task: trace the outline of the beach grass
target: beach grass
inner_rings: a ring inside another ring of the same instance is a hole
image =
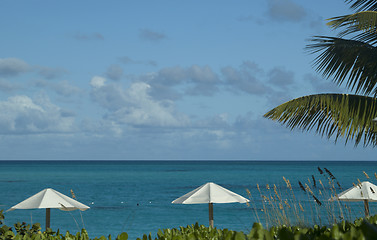
[[[326,168],[322,168],[318,167],[319,176],[312,175],[303,181],[299,181],[293,185],[289,179],[283,176],[281,184],[267,184],[263,186],[256,184],[257,194],[253,197],[250,190],[246,189],[250,202],[247,204],[252,211],[256,221],[261,223],[267,228],[274,226],[311,226],[315,225],[324,226],[330,226],[344,221],[351,222],[364,213],[363,204],[353,203],[349,203],[337,200],[339,193],[345,190],[338,181],[331,171]],[[364,171],[365,178],[370,179],[369,175]],[[361,184],[360,180],[356,178],[357,182],[353,185]],[[376,172],[375,176],[377,180]]]

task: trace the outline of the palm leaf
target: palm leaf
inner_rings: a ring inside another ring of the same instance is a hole
[[[342,27],[347,27],[347,31],[346,29],[341,35],[345,35],[349,32],[354,32],[355,28],[361,31],[367,31],[372,33],[376,33],[377,29],[376,27],[377,23],[377,12],[373,11],[364,11],[348,15],[340,16],[328,19],[330,21],[326,24],[328,25],[335,29]]]
[[[352,9],[356,9],[358,11],[370,10],[372,11],[377,10],[377,4],[376,0],[347,0],[344,2],[348,3],[355,2],[350,6]]]
[[[292,130],[295,129],[302,129],[302,131],[310,131],[314,129],[319,134],[328,138],[335,136],[335,141],[340,137],[345,138],[346,143],[350,140],[354,140],[356,146],[362,141],[365,146],[370,145],[377,146],[377,127],[372,120],[377,116],[377,99],[370,97],[357,95],[339,94],[319,94],[306,96],[289,101],[269,111],[263,116],[281,123]]]
[[[355,33],[358,33],[350,39],[353,39],[351,40],[361,41],[368,44],[375,46],[377,43],[377,35],[375,32],[365,31],[360,33],[360,30],[355,27],[350,27],[352,28],[347,29],[347,32],[343,32],[339,34],[340,37],[344,37],[343,36]]]
[[[333,81],[340,85],[347,79],[345,86],[357,93],[377,95],[376,82],[377,84],[377,49],[371,45],[360,41],[343,39],[334,37],[318,36],[311,39],[314,43],[307,46],[307,49],[314,53],[320,53],[315,59],[314,63],[317,71],[322,73],[325,78],[333,77]]]
[[[351,39],[361,41],[373,45],[377,43],[377,12],[373,11],[364,11],[366,12],[361,12],[349,15],[341,16],[328,19],[330,21],[326,24],[336,29],[341,27],[345,27],[345,30],[341,31],[338,35],[341,39],[347,35],[352,35]]]

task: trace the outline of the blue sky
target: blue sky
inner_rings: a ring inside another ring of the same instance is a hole
[[[343,0],[319,1],[296,0],[178,1],[36,1],[1,1],[0,24],[1,28],[0,53],[0,159],[37,160],[41,159],[82,160],[100,159],[149,160],[158,159],[235,160],[375,160],[374,148],[348,145],[340,141],[336,144],[311,132],[291,131],[270,120],[262,118],[264,113],[287,100],[305,95],[324,92],[347,92],[320,76],[312,67],[313,56],[303,50],[312,35],[336,35],[326,25],[326,18],[351,13]]]

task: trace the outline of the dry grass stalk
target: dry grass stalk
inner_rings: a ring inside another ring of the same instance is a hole
[[[337,191],[342,188],[335,177],[328,169],[324,168],[324,171],[318,167],[320,174],[327,173],[321,176],[328,180],[328,186],[324,184],[322,179],[316,179],[314,175],[308,178],[306,182],[298,181],[299,189],[303,191],[298,194],[302,196],[307,195],[307,201],[300,202],[296,197],[294,190],[289,180],[283,176],[284,183],[283,188],[279,188],[276,184],[265,184],[266,188],[261,189],[258,183],[257,188],[262,199],[264,218],[267,228],[270,226],[282,226],[280,225],[292,226],[291,224],[299,226],[307,226],[319,223],[320,224],[331,225],[343,220],[352,221],[351,207],[336,200],[339,197]],[[362,182],[358,178],[358,186]],[[334,199],[334,201],[327,201],[330,199]],[[377,179],[377,172],[375,176]],[[248,192],[250,196],[252,195]]]
[[[288,189],[290,190],[290,195],[291,193],[292,198],[290,198],[291,206],[293,206],[293,210],[292,208],[293,214],[298,224],[303,224],[303,219],[300,215],[300,213],[297,207],[297,201],[300,206],[301,205],[300,202],[298,202],[295,195],[290,182],[289,179],[285,179],[285,177],[283,177],[283,181],[284,180],[286,184]],[[289,193],[286,194],[289,196]],[[302,209],[302,206],[301,207]]]
[[[76,197],[72,189],[70,191],[73,199],[76,199]]]
[[[83,218],[81,211],[79,211],[81,218],[83,226],[84,230],[85,228],[85,226]],[[72,197],[72,198],[77,200],[76,197],[76,196],[73,191],[72,189],[70,190]]]
[[[328,175],[331,180],[335,180],[336,179],[335,176],[330,172],[332,171],[330,171],[326,168],[324,168],[325,171]]]
[[[304,212],[304,208],[302,206],[300,202],[299,205],[300,209],[303,213]]]
[[[266,210],[266,204],[265,206],[266,199],[264,198],[266,198],[262,193],[260,189],[259,184],[257,184],[257,188],[262,200],[263,209],[262,210],[264,213],[266,217],[266,225],[267,229],[269,226],[268,224],[270,221],[269,215]]]
[[[250,202],[247,202],[246,203],[249,208],[251,206],[250,203],[251,202],[253,205],[252,207],[254,210],[255,215],[259,223],[260,221],[260,219],[258,213],[257,208],[255,204],[255,202],[252,197],[251,193],[249,189],[246,189],[246,191],[249,197],[250,201]]]
[[[357,178],[359,188],[361,189],[362,185],[361,181],[358,179]]]

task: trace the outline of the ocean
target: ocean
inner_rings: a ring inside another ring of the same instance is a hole
[[[72,188],[78,201],[89,206],[89,210],[80,213],[79,211],[66,212],[55,209],[51,209],[51,226],[52,230],[69,231],[74,234],[85,227],[91,238],[110,235],[114,237],[123,232],[127,232],[130,240],[151,233],[154,237],[159,229],[191,225],[196,223],[208,225],[208,204],[183,205],[170,203],[175,199],[208,182],[213,182],[252,200],[250,205],[236,203],[226,204],[214,204],[214,217],[215,227],[248,232],[258,218],[264,225],[267,217],[263,209],[267,204],[266,196],[271,199],[275,197],[272,191],[274,185],[284,202],[285,194],[290,195],[283,177],[291,182],[296,200],[302,203],[307,218],[317,222],[312,216],[324,214],[325,210],[313,206],[314,202],[309,193],[302,191],[298,182],[313,188],[323,207],[327,199],[323,192],[332,190],[325,186],[320,192],[320,179],[324,185],[328,185],[331,178],[325,168],[334,176],[333,183],[339,192],[351,187],[359,181],[369,181],[376,184],[377,163],[361,161],[344,162],[310,161],[0,161],[0,209],[4,210],[5,224],[10,226],[17,222],[38,223],[45,227],[45,211],[41,209],[5,211],[16,204],[46,188],[52,188],[70,197]],[[363,202],[352,203],[352,218],[363,217]],[[377,203],[370,203],[371,214],[377,214]],[[326,224],[325,215],[320,222]]]

